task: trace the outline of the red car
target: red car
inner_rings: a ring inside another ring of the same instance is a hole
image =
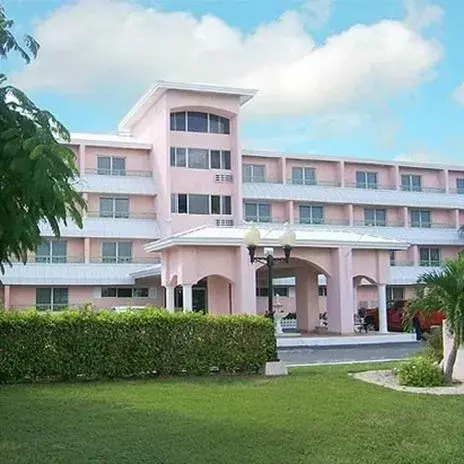
[[[404,308],[407,302],[407,301],[402,300],[400,301],[396,301],[392,306],[387,309],[387,322],[388,330],[394,332],[404,332]],[[425,316],[419,313],[419,319],[421,331],[425,332],[429,332],[432,326],[441,326],[444,319],[444,315],[441,312],[437,311],[429,316]],[[365,321],[367,325],[375,330],[379,330],[378,308],[374,308],[365,310]]]

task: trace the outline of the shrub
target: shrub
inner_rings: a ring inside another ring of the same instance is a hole
[[[440,329],[435,330],[428,334],[423,334],[426,341],[425,347],[422,353],[423,356],[428,357],[439,363],[443,360],[443,339],[442,330],[440,326]]]
[[[400,385],[418,387],[430,387],[442,385],[444,382],[442,373],[437,362],[427,357],[418,357],[401,363],[395,372],[399,380]]]
[[[268,361],[277,359],[275,335],[271,321],[258,316],[223,316],[217,317],[188,313],[169,313],[158,309],[118,314],[108,312],[72,311],[56,314],[43,314],[33,311],[25,313],[0,313],[0,382],[45,379],[62,380],[108,378],[147,375],[207,374],[214,370],[225,373],[255,372]]]

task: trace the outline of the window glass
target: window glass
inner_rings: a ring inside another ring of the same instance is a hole
[[[111,159],[110,157],[106,157],[98,156],[97,159],[97,173],[100,175],[109,175],[111,172]]]
[[[393,266],[395,265],[396,261],[396,252],[393,250],[391,250],[390,253],[390,265]]]
[[[132,260],[132,242],[118,242],[118,262],[126,263],[130,263]]]
[[[38,310],[50,309],[52,300],[51,301],[52,295],[51,288],[36,288],[36,305]]]
[[[121,176],[122,176],[126,175],[125,160],[125,158],[117,157],[113,157],[112,160],[112,175]]]
[[[271,222],[271,205],[269,204],[259,204],[258,207],[258,218],[260,222]]]
[[[250,165],[246,165],[246,164],[242,166],[243,177],[243,181],[246,182],[251,182],[252,180],[252,166]]]
[[[124,218],[128,218],[129,216],[129,199],[125,198],[116,198],[115,201],[115,217]]]
[[[210,114],[209,117],[209,124],[210,132],[213,133],[220,133],[220,121],[219,123],[220,118],[218,115]]]
[[[40,263],[41,262],[50,262],[51,246],[50,241],[48,240],[44,240],[37,248],[35,261]]]
[[[185,121],[185,112],[178,112],[174,113],[171,113],[170,118],[170,128],[171,130],[180,131],[184,131],[186,130]]]
[[[185,194],[178,194],[177,198],[178,200],[178,205],[177,212],[180,213],[187,213],[187,195]]]
[[[191,194],[189,196],[189,214],[209,214],[209,195]]]
[[[460,194],[464,194],[464,178],[458,178],[456,179],[456,183],[457,193]]]
[[[211,150],[210,155],[211,169],[221,169],[221,152],[218,150]]]
[[[257,204],[255,203],[245,203],[245,219],[248,221],[252,221],[256,222],[257,220]]]
[[[253,181],[256,182],[265,182],[265,166],[263,165],[254,165],[253,168]]]
[[[208,162],[208,150],[204,149],[188,149],[188,167],[190,168],[205,169],[209,169]]]
[[[149,289],[147,288],[133,288],[133,297],[136,298],[136,297],[140,298],[144,298],[149,296]]]
[[[107,263],[115,263],[116,261],[116,246],[117,246],[116,242],[103,242],[102,245],[102,262]]]
[[[295,184],[303,184],[303,168],[299,167],[293,167],[292,170],[292,183]]]
[[[315,169],[313,168],[304,168],[304,181],[305,185],[314,185],[316,182],[315,173]]]
[[[132,288],[127,288],[121,287],[123,288],[117,288],[117,297],[120,298],[131,298],[132,296]]]
[[[222,152],[223,163],[222,167],[223,169],[230,170],[231,168],[231,152],[227,150],[223,151]]]
[[[115,287],[102,287],[101,292],[101,296],[104,298],[108,297],[112,297],[113,298],[117,296],[117,292]]]
[[[232,214],[231,207],[231,197],[229,196],[223,196],[222,199],[222,204],[223,202],[222,209],[222,214],[228,215]]]
[[[208,128],[208,116],[206,113],[198,112],[187,112],[187,130],[190,132],[199,132],[206,133]]]
[[[211,214],[221,214],[220,207],[220,196],[216,195],[212,195],[211,198]]]
[[[170,163],[171,167],[175,167],[176,165],[176,149],[175,147],[171,147],[170,150]]]
[[[114,206],[112,198],[100,198],[100,216],[103,217],[113,217],[113,206]]]
[[[65,308],[68,304],[68,289],[66,288],[54,288],[53,291],[53,308],[51,309],[58,310]]]
[[[52,262],[57,263],[65,263],[67,259],[67,242],[62,240],[56,240],[51,242],[52,248]]]

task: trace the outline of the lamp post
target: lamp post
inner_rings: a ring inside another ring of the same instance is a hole
[[[279,238],[279,241],[284,251],[284,258],[275,258],[273,254],[273,248],[264,248],[264,256],[256,256],[256,250],[261,239],[260,232],[258,228],[253,224],[247,231],[244,238],[249,254],[251,263],[258,262],[267,266],[268,274],[268,315],[272,320],[274,315],[273,300],[273,269],[275,264],[286,263],[288,265],[292,248],[296,240],[296,234],[290,227],[288,223],[285,223],[283,231]]]

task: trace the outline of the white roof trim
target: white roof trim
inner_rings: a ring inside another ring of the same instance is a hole
[[[311,161],[322,161],[339,163],[340,162],[359,164],[366,164],[382,166],[395,166],[436,170],[441,169],[455,170],[460,171],[464,170],[464,164],[450,164],[431,162],[419,162],[403,160],[393,161],[395,160],[380,160],[376,159],[347,157],[321,154],[301,153],[291,153],[274,150],[248,149],[242,149],[242,156],[273,158],[300,159]]]
[[[164,81],[157,81],[155,85],[139,99],[137,103],[131,108],[118,125],[118,129],[119,133],[124,134],[130,133],[132,127],[139,118],[168,90],[188,91],[202,93],[209,93],[236,96],[240,97],[240,104],[242,105],[249,101],[258,91],[254,89],[246,89],[206,84],[193,84]]]
[[[80,133],[71,133],[71,139],[68,143],[72,145],[88,145],[98,147],[123,148],[127,148],[149,150],[152,148],[152,144],[134,139],[132,136],[128,135],[102,134]]]
[[[148,268],[139,270],[134,272],[131,272],[129,275],[135,279],[139,279],[140,278],[157,276],[161,275],[161,272],[162,268],[161,264],[157,264]]]
[[[349,230],[331,229],[306,230],[295,228],[296,238],[296,247],[335,248],[342,245],[360,249],[390,249],[407,250],[410,244],[398,240],[358,233]],[[243,237],[247,227],[215,227],[203,226],[144,245],[145,252],[153,252],[176,246],[240,246],[244,245]],[[276,247],[280,246],[279,239],[279,231],[275,229],[260,228],[261,236],[261,246]]]

